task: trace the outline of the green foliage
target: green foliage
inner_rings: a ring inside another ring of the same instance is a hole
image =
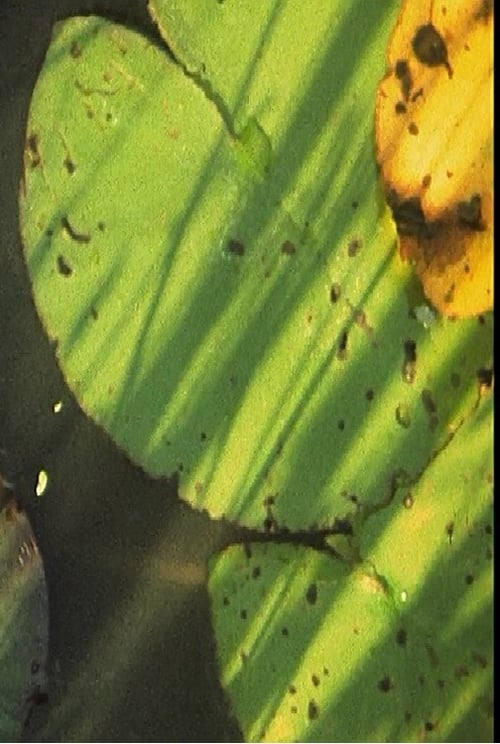
[[[487,732],[491,660],[491,571],[484,557],[490,502],[490,415],[478,402],[477,370],[491,364],[491,318],[457,322],[433,318],[408,267],[396,257],[394,227],[383,205],[373,153],[373,104],[397,3],[248,3],[242,2],[179,3],[154,1],[149,7],[176,59],[140,35],[96,17],[74,18],[58,24],[33,96],[28,124],[21,198],[21,228],[35,301],[64,373],[81,406],[133,460],[154,476],[178,473],[180,495],[193,506],[264,531],[330,529],[342,519],[350,534],[330,539],[331,553],[279,543],[229,549],[213,562],[210,583],[222,677],[247,739],[437,739]]]
[[[26,516],[11,499],[0,511],[0,741],[17,741],[20,737],[23,725],[31,707],[36,701],[37,691],[44,685],[45,665],[48,641],[48,613],[46,587],[42,562]],[[2,494],[2,482],[0,476],[0,497]]]

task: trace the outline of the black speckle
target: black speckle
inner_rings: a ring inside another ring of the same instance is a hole
[[[429,732],[433,731],[435,727],[435,725],[434,723],[430,721],[426,721],[424,726],[426,731]]]
[[[243,608],[240,612],[240,617],[242,620],[246,620],[247,618],[247,611],[244,609]]]
[[[492,533],[492,526],[491,524],[487,524],[484,529],[485,533],[491,535]]]
[[[407,110],[406,106],[403,101],[398,101],[395,105],[395,113],[398,115],[405,114]]]
[[[467,585],[471,585],[474,581],[474,576],[471,574],[467,574],[465,577],[465,582]]]
[[[99,221],[97,224],[99,231],[104,232],[105,228],[106,227],[104,222],[103,221]]]
[[[342,418],[338,423],[338,428],[341,432],[342,431],[345,429],[345,422]]]
[[[357,200],[353,200],[351,205],[354,210],[356,210],[359,206],[359,202]]]
[[[243,256],[245,252],[245,248],[244,244],[240,241],[236,239],[231,239],[228,244],[228,249],[231,254],[238,256]]]
[[[289,685],[288,690],[288,692],[292,695],[296,694],[297,691],[295,686],[293,685]]]
[[[331,284],[330,293],[330,301],[333,305],[334,304],[340,299],[341,293],[341,287],[339,283],[335,282]]]
[[[71,239],[78,243],[84,243],[86,244],[90,242],[91,238],[90,234],[82,233],[78,232],[73,228],[68,219],[65,215],[61,220],[61,224],[64,230]]]
[[[337,358],[340,360],[344,360],[347,356],[348,334],[347,329],[343,329],[339,337],[337,348]]]
[[[259,578],[261,575],[261,570],[259,566],[257,566],[253,568],[252,573],[252,578],[255,579]]]
[[[108,123],[112,121],[113,117],[113,116],[109,111],[106,115],[106,120]]]
[[[63,162],[63,164],[65,168],[69,175],[73,175],[76,169],[76,166],[69,156],[66,156],[66,157]]]
[[[361,240],[357,238],[355,238],[350,241],[348,245],[348,256],[351,257],[355,257],[359,252],[361,248]]]
[[[432,180],[432,178],[431,174],[427,174],[423,177],[422,182],[422,187],[425,189],[429,188],[431,184]]]
[[[65,277],[72,276],[73,270],[61,254],[57,258],[57,269],[60,274]]]
[[[428,23],[419,27],[412,41],[412,47],[416,57],[423,64],[430,67],[444,66],[447,69],[449,77],[452,77],[452,71],[448,61],[447,48],[443,38],[432,23]]]
[[[230,601],[228,597],[226,596],[224,596],[223,600],[223,604],[224,606],[228,606],[230,603]]]
[[[325,668],[324,666],[323,671],[324,676],[329,676],[329,670],[326,666]]]
[[[98,318],[98,311],[97,309],[93,304],[90,309],[91,315],[93,320],[97,320]]]
[[[406,429],[411,426],[411,418],[410,411],[409,407],[405,404],[399,404],[396,409],[395,414],[396,422],[402,427]]]
[[[424,407],[428,414],[435,414],[437,411],[437,406],[433,397],[432,391],[428,389],[424,389],[421,394],[421,399]]]
[[[423,95],[423,88],[421,87],[411,95],[411,102],[413,103],[418,100],[418,98],[422,97]]]
[[[452,544],[453,535],[454,531],[454,522],[452,521],[446,525],[445,531],[450,545]]]
[[[207,438],[207,436],[205,432],[201,432],[200,436],[200,440],[203,441],[205,441]]]
[[[263,501],[263,505],[266,507],[272,507],[275,503],[275,499],[273,495],[271,495],[266,497],[265,497]]]
[[[491,389],[493,381],[493,369],[482,368],[477,371],[476,375],[480,386],[489,389]]]
[[[290,710],[292,714],[296,714],[298,710],[296,705],[292,705],[290,708]]]
[[[408,636],[407,631],[403,628],[401,628],[397,631],[396,636],[396,643],[402,647],[406,646]]]
[[[287,627],[283,627],[281,631],[282,636],[287,637],[289,635],[289,631]]]
[[[317,587],[315,583],[312,583],[308,588],[306,594],[306,599],[309,604],[313,605],[316,603],[317,599]]]
[[[438,679],[437,682],[438,687],[441,689],[443,689],[445,686],[445,681],[442,679]]]
[[[409,67],[407,60],[401,59],[396,62],[395,69],[395,73],[396,77],[400,80],[401,89],[401,93],[405,101],[408,101],[411,89],[413,84]]]
[[[481,654],[477,652],[472,652],[472,657],[475,663],[477,663],[480,668],[485,670],[488,666],[488,660]]]
[[[416,364],[417,360],[416,345],[415,341],[409,339],[405,341],[403,346],[404,350],[404,360],[402,370],[402,374],[403,380],[409,384],[411,384],[415,381],[416,375]]]
[[[79,45],[75,40],[71,45],[70,50],[70,55],[75,59],[80,57],[82,53],[81,47]]]
[[[292,241],[288,240],[287,240],[285,241],[284,241],[281,247],[281,252],[286,255],[291,256],[295,254],[296,252],[296,247]]]
[[[320,682],[320,681],[319,677],[315,674],[313,674],[311,678],[311,680],[314,686],[317,687],[319,686]]]
[[[410,134],[415,136],[419,134],[419,130],[417,125],[413,122],[410,122],[409,127],[408,125],[408,130]]]
[[[370,402],[373,401],[374,397],[374,393],[373,389],[368,389],[365,394],[366,399]]]
[[[182,471],[183,473],[184,467],[183,463],[179,463],[178,468],[178,469],[181,473]]]
[[[377,683],[378,689],[382,692],[389,692],[393,687],[393,683],[390,677],[386,675],[386,676],[379,680],[378,685]]]
[[[308,719],[311,721],[317,719],[319,714],[319,708],[317,704],[314,700],[310,700],[308,706]]]

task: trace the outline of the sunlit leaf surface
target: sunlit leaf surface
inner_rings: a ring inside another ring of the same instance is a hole
[[[3,499],[3,482],[0,475],[0,741],[16,741],[20,739],[22,730],[31,709],[40,700],[45,682],[45,670],[48,640],[48,612],[46,588],[43,567],[36,543],[27,518],[13,498]]]
[[[222,678],[247,741],[490,741],[492,736],[492,492],[491,401],[485,402],[409,491],[403,488],[390,506],[369,518],[362,528],[361,553],[365,561],[353,565],[309,548],[269,543],[230,547],[212,563],[209,583]]]
[[[326,527],[358,507],[383,502],[400,480],[414,477],[448,438],[477,399],[476,371],[490,364],[491,328],[489,318],[456,324],[439,318],[429,327],[430,312],[409,269],[395,257],[395,229],[384,207],[373,152],[373,101],[398,3],[315,3],[303,8],[294,3],[222,3],[150,4],[180,63],[140,35],[95,17],[70,19],[58,25],[34,93],[27,129],[24,178],[21,190],[21,226],[35,301],[68,382],[81,405],[133,459],[153,475],[178,474],[180,495],[194,506],[260,529]]]

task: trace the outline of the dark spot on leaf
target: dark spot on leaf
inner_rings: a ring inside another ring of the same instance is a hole
[[[242,663],[246,663],[248,660],[248,655],[244,650],[240,651],[240,656]]]
[[[247,618],[247,611],[244,609],[243,608],[240,612],[240,618],[244,620],[248,619]]]
[[[329,670],[326,666],[325,668],[324,666],[323,671],[324,676],[329,676]]]
[[[81,46],[80,48],[79,44],[75,41],[74,40],[70,48],[70,55],[75,59],[80,57],[82,53]]]
[[[421,399],[425,409],[429,414],[434,414],[437,412],[437,408],[432,392],[428,389],[424,389],[421,394]]]
[[[487,524],[484,529],[485,533],[491,535],[492,533],[492,525],[488,524]]]
[[[395,113],[399,115],[404,114],[408,111],[407,110],[406,106],[402,101],[398,101],[395,105]]]
[[[411,89],[413,84],[409,67],[407,60],[401,59],[396,62],[395,69],[395,73],[396,77],[400,80],[401,89],[401,93],[405,101],[408,101]]]
[[[71,267],[66,261],[64,257],[60,253],[57,258],[57,269],[60,274],[65,277],[68,277],[72,275],[73,271]]]
[[[316,603],[317,599],[317,587],[315,583],[312,583],[308,588],[306,594],[306,599],[309,604],[313,605]]]
[[[417,101],[418,99],[419,98],[423,96],[423,88],[421,87],[411,95],[411,102],[413,103]]]
[[[228,597],[226,596],[224,596],[223,600],[223,604],[224,606],[228,606],[230,603],[230,601]]]
[[[404,507],[407,509],[411,509],[414,504],[414,500],[413,496],[411,492],[408,492],[404,497],[402,502]]]
[[[432,176],[429,174],[427,174],[423,177],[422,182],[422,187],[425,189],[429,188],[429,185],[430,187],[432,180]]]
[[[265,532],[269,534],[275,533],[278,529],[278,525],[275,519],[271,516],[267,516],[263,523],[263,527]]]
[[[203,441],[205,441],[207,437],[207,436],[205,432],[201,432],[200,436],[200,440]]]
[[[263,505],[266,507],[271,507],[274,505],[275,501],[275,499],[273,495],[271,495],[264,498]]]
[[[249,559],[252,557],[252,552],[250,544],[248,542],[244,542],[243,544],[243,548],[245,553],[246,558]]]
[[[393,687],[392,679],[388,676],[386,676],[379,680],[379,681],[377,686],[380,691],[385,693],[390,691]]]
[[[419,197],[411,197],[407,199],[401,199],[395,191],[390,191],[387,195],[387,201],[392,210],[393,216],[396,223],[398,233],[403,236],[415,236],[421,238],[431,238],[436,234],[437,225],[432,223],[427,223],[422,208]]]
[[[178,469],[181,473],[182,471],[183,473],[184,467],[183,463],[179,463],[178,468]]]
[[[342,431],[345,429],[345,422],[342,418],[340,421],[339,419],[338,426],[339,430]]]
[[[365,394],[366,399],[371,402],[374,398],[374,393],[373,389],[368,389]]]
[[[98,318],[98,311],[94,305],[92,305],[90,309],[92,319],[95,320],[99,319]]]
[[[423,674],[420,674],[418,677],[418,681],[422,688],[424,686],[425,682],[425,678]]]
[[[296,705],[292,705],[290,708],[290,710],[292,714],[296,714],[298,709]]]
[[[238,256],[243,256],[245,251],[244,244],[240,241],[235,239],[231,239],[228,244],[228,249],[231,254]]]
[[[308,719],[311,721],[317,719],[317,718],[319,714],[319,708],[317,704],[314,700],[310,700],[308,706]]]
[[[317,687],[319,686],[320,682],[320,681],[319,677],[315,674],[313,674],[311,678],[311,680],[314,686]]]
[[[261,575],[261,571],[260,567],[257,566],[253,568],[252,573],[252,578],[255,579],[259,578]]]
[[[359,206],[359,202],[357,200],[353,200],[351,205],[354,210],[356,210]]]
[[[397,631],[396,636],[396,643],[401,646],[406,646],[407,640],[407,632],[405,629],[401,628]]]
[[[411,424],[411,419],[409,407],[405,404],[399,404],[396,409],[395,414],[396,422],[404,428],[409,428]]]
[[[104,232],[105,228],[106,227],[104,222],[103,221],[99,221],[97,224],[99,231]]]
[[[293,695],[296,694],[296,687],[293,685],[289,685],[288,690],[289,693]]]
[[[485,225],[482,215],[481,206],[481,196],[477,194],[472,196],[469,201],[462,201],[457,204],[457,214],[459,223],[464,227],[476,231],[484,231]]]
[[[332,530],[332,534],[340,534],[348,536],[353,536],[353,528],[351,522],[348,518],[336,518],[333,525]]]
[[[361,240],[357,238],[355,238],[350,241],[348,245],[348,256],[350,257],[354,257],[357,255],[361,248]]]
[[[456,667],[454,671],[454,675],[456,679],[462,679],[468,677],[469,677],[469,672],[468,668],[464,665],[463,665]]]
[[[412,47],[416,57],[423,64],[430,67],[444,66],[447,69],[449,77],[452,77],[452,71],[448,61],[447,47],[443,38],[432,23],[428,23],[419,27],[412,41]]]
[[[481,388],[491,389],[493,381],[493,369],[481,368],[476,372],[477,379]]]
[[[417,125],[413,122],[410,122],[409,127],[408,125],[408,130],[410,134],[415,136],[419,134],[419,130]]]
[[[64,230],[69,237],[76,242],[85,244],[89,243],[91,239],[91,234],[81,233],[75,230],[70,223],[66,215],[61,220],[61,224]]]
[[[281,631],[281,634],[285,637],[287,637],[289,634],[288,628],[287,627],[283,627]]]
[[[339,337],[337,348],[337,358],[340,360],[345,360],[347,356],[348,334],[347,329],[343,329]]]
[[[66,157],[63,162],[63,164],[65,168],[69,175],[71,175],[75,172],[76,168],[76,166],[69,156],[66,156]]]
[[[445,686],[445,681],[442,679],[438,679],[437,682],[438,687],[441,689],[443,689]]]
[[[476,652],[472,652],[472,657],[475,663],[476,662],[482,669],[486,669],[488,665],[488,662],[486,658],[482,655]]]
[[[425,724],[425,730],[428,732],[434,731],[435,725],[434,723],[430,721],[426,721]]]
[[[474,581],[474,576],[471,574],[467,574],[465,577],[465,582],[467,585],[471,585]]]
[[[41,162],[41,156],[39,150],[39,137],[37,133],[33,133],[28,136],[27,141],[27,146],[25,149],[29,159],[30,167],[33,169],[39,166]]]
[[[409,711],[405,711],[405,722],[408,723],[411,721],[412,717],[412,713]]]
[[[425,643],[425,647],[429,660],[431,667],[435,667],[439,665],[439,659],[436,651],[433,646],[429,643]]]
[[[339,283],[335,282],[331,285],[330,292],[330,300],[332,304],[334,304],[340,299],[341,293],[341,287]]]
[[[113,117],[113,116],[110,111],[106,115],[106,120],[108,123],[112,121]]]
[[[285,240],[287,241],[284,241],[281,247],[281,252],[286,255],[291,256],[295,254],[296,252],[296,248],[293,242],[289,240]]]
[[[446,525],[445,531],[450,545],[452,544],[453,535],[454,531],[454,522],[452,521]]]
[[[415,341],[409,339],[405,341],[403,346],[404,350],[404,359],[402,369],[402,375],[403,379],[406,383],[411,384],[415,381],[416,375],[416,366],[417,360],[416,345]]]

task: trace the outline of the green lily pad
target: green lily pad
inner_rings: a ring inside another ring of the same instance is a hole
[[[327,20],[307,19],[292,2],[280,4],[284,15],[271,19],[268,4],[259,3],[247,29],[240,14],[242,3],[221,4],[228,24],[240,23],[244,46],[216,43],[209,61],[200,63],[219,28],[207,20],[218,4],[203,11],[194,3],[172,12],[169,25],[181,65],[139,34],[95,17],[70,19],[58,25],[33,95],[27,130],[24,177],[20,196],[21,228],[34,299],[65,376],[81,405],[135,461],[155,477],[177,473],[181,497],[196,507],[263,530],[328,526],[360,504],[371,506],[384,502],[398,478],[414,478],[470,411],[477,396],[476,370],[491,363],[491,323],[436,321],[429,330],[412,311],[423,302],[415,293],[411,270],[395,258],[395,229],[383,206],[373,154],[372,112],[376,86],[384,70],[384,51],[397,3],[366,10],[366,4],[314,3]]]
[[[447,448],[428,467],[409,494],[401,492],[391,505],[368,519],[362,529],[363,562],[352,564],[310,548],[272,543],[231,546],[212,561],[209,580],[221,678],[246,741],[492,741],[492,510],[491,477],[492,461],[490,407],[487,403],[461,428]]]
[[[48,643],[48,604],[43,565],[28,519],[13,498],[8,498],[0,510],[0,741],[19,741],[31,709],[39,700],[46,682],[45,671]],[[0,497],[3,490],[3,483],[0,476]]]

